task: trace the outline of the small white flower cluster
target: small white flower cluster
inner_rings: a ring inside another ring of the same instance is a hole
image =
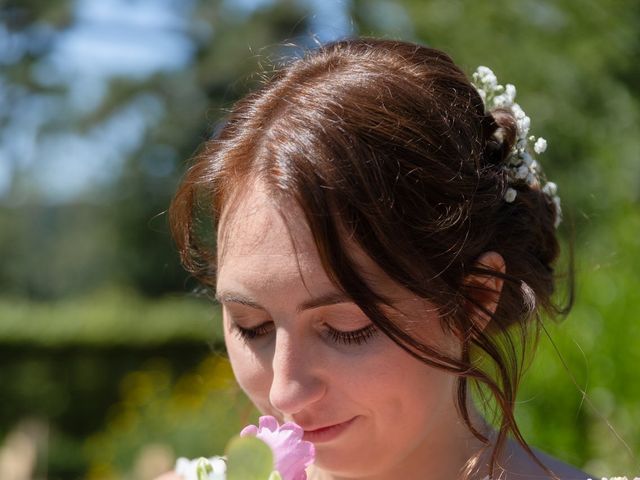
[[[529,136],[531,121],[519,104],[515,103],[516,89],[513,84],[501,85],[492,70],[485,66],[479,66],[472,76],[473,83],[484,103],[486,113],[498,108],[510,109],[516,121],[517,133],[517,139],[504,167],[506,171],[509,184],[516,185],[524,182],[530,187],[539,187],[554,202],[556,213],[555,226],[559,226],[561,219],[561,212],[560,199],[557,193],[557,187],[555,183],[546,181],[539,164],[530,153],[530,144],[533,144],[533,151],[537,154],[545,153],[547,146],[547,141],[541,137]],[[515,188],[508,187],[504,195],[505,202],[512,203],[518,194]]]
[[[176,474],[181,476],[185,480],[226,480],[226,463],[224,457],[215,456],[207,459],[203,457],[193,460],[182,457],[177,460],[175,470]]]

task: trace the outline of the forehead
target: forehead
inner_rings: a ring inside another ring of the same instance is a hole
[[[329,290],[336,290],[336,286],[332,284],[322,264],[309,226],[302,208],[292,200],[275,201],[262,185],[258,184],[247,189],[234,200],[223,214],[218,231],[218,289],[229,287],[242,286],[262,291],[276,291],[278,287],[286,288],[294,282],[301,283],[309,293],[325,293]],[[369,287],[386,298],[401,298],[414,297],[411,293],[396,283],[354,242],[347,238],[344,242],[359,274]]]
[[[323,268],[311,232],[301,208],[292,201],[275,201],[261,185],[248,189],[231,202],[222,216],[218,231],[218,290],[230,288],[251,291],[245,293],[279,293],[295,286],[304,285],[305,289],[318,290],[318,293],[324,293],[328,290],[335,290]]]
[[[296,253],[307,256],[317,251],[303,212],[293,200],[275,201],[262,185],[258,184],[239,194],[229,205],[222,214],[218,229],[218,262],[220,266],[229,257],[259,255],[287,255]]]

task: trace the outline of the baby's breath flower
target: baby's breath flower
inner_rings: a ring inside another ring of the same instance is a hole
[[[545,152],[547,148],[547,140],[541,137],[536,140],[536,141],[534,145],[534,149],[535,153],[540,154]]]
[[[543,137],[528,136],[531,125],[531,121],[519,104],[515,102],[516,88],[513,84],[500,85],[492,70],[485,66],[479,66],[472,76],[473,83],[484,103],[486,112],[491,112],[497,108],[510,108],[516,122],[516,141],[505,163],[504,168],[508,185],[524,183],[531,188],[540,188],[554,205],[556,214],[555,223],[556,228],[561,220],[560,200],[557,194],[557,186],[552,182],[546,182],[539,164],[532,156],[530,152],[531,147],[537,155],[544,153],[547,148],[547,142]],[[517,190],[509,186],[504,193],[504,200],[509,203],[513,202],[517,196]]]
[[[497,78],[493,72],[490,68],[483,66],[478,67],[476,72],[477,76],[477,81],[486,85],[493,88],[497,87]]]

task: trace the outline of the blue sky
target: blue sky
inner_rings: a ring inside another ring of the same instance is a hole
[[[180,70],[191,62],[195,48],[188,34],[194,27],[191,16],[192,0],[76,0],[73,24],[61,33],[46,30],[45,26],[39,24],[42,36],[54,43],[51,52],[32,73],[38,82],[49,85],[69,85],[67,96],[34,95],[18,85],[3,85],[0,76],[0,107],[4,106],[11,110],[6,128],[0,131],[0,200],[7,195],[14,169],[28,172],[30,187],[41,201],[55,203],[70,201],[93,186],[116,178],[127,155],[138,147],[145,137],[145,133],[163,111],[162,100],[151,96],[137,98],[97,126],[81,134],[73,129],[43,133],[41,127],[56,116],[75,115],[89,112],[100,104],[110,79],[117,77],[143,79],[157,72]],[[347,13],[348,0],[297,0],[312,11],[309,18],[313,35],[323,42],[352,32],[351,21]],[[12,56],[18,58],[28,47],[25,39],[10,33],[0,25],[0,42],[10,46],[0,56],[0,62],[10,62]],[[240,14],[250,14],[256,9],[267,6],[276,0],[225,0],[226,6]],[[215,42],[215,25],[194,25],[202,34],[210,34]]]

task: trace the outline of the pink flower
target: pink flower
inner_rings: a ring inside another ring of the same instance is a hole
[[[305,468],[313,462],[315,455],[315,446],[310,442],[302,440],[303,434],[303,428],[292,422],[287,422],[280,426],[275,418],[271,416],[260,416],[259,421],[259,426],[251,425],[246,426],[240,433],[240,437],[254,436],[265,442],[270,447],[274,454],[275,468],[280,474],[283,480],[307,480]]]

